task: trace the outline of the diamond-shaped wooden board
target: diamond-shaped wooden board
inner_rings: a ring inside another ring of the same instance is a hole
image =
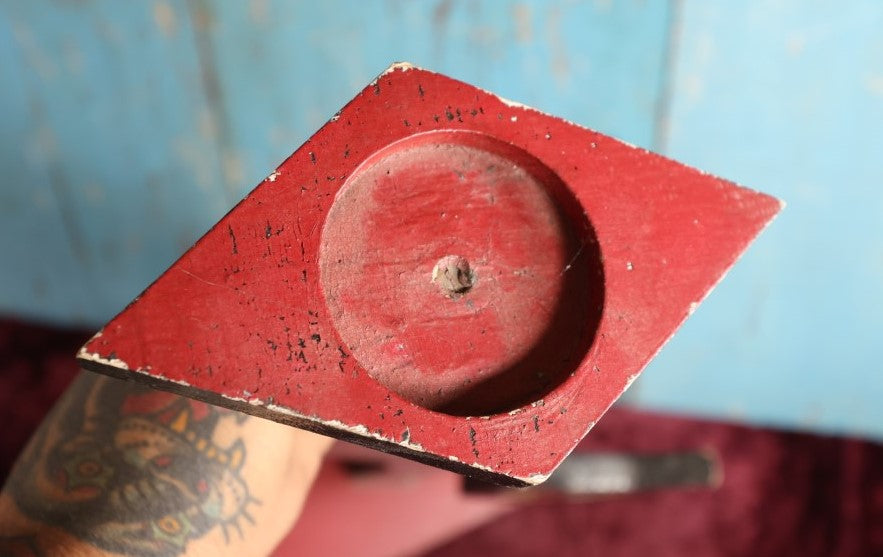
[[[85,368],[494,481],[514,485],[540,484],[596,423],[783,205],[777,200],[439,74],[396,63],[346,105],[85,346],[77,356]]]

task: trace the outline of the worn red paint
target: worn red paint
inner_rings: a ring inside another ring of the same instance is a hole
[[[364,90],[82,349],[78,358],[88,369],[144,381],[161,388],[463,472],[518,485],[541,482],[583,437],[781,207],[779,201],[451,79],[406,65],[395,65]]]
[[[512,410],[540,398],[575,371],[596,329],[603,302],[603,276],[594,235],[578,204],[554,173],[526,152],[479,132],[428,132],[405,138],[380,151],[353,173],[337,197],[325,223],[320,244],[320,282],[336,330],[362,367],[374,378],[416,405],[456,415],[488,415]]]

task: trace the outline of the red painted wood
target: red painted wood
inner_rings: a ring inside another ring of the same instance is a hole
[[[343,341],[370,375],[406,399],[423,407],[459,415],[486,415],[513,410],[543,396],[576,369],[596,329],[603,304],[603,278],[596,240],[577,203],[557,176],[528,153],[480,133],[435,132],[405,138],[380,151],[353,173],[332,207],[325,224],[320,249],[321,282],[330,314]],[[455,289],[446,273],[462,276]]]
[[[781,207],[779,201],[451,79],[400,64],[381,75],[253,191],[162,276],[83,348],[78,358],[88,369],[145,381],[162,388],[442,466],[517,484],[541,482],[582,438]]]

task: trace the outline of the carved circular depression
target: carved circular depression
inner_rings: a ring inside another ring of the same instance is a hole
[[[581,207],[558,176],[529,153],[487,135],[469,132],[432,132],[397,142],[373,155],[351,175],[338,194],[325,222],[320,249],[321,283],[332,319],[352,354],[370,376],[404,398],[426,408],[455,415],[487,415],[510,410],[541,398],[574,372],[594,339],[604,299],[602,267],[595,235]]]

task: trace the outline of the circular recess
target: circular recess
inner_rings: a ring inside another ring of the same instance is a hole
[[[487,415],[513,409],[542,397],[574,372],[594,339],[603,303],[603,275],[597,242],[585,214],[564,183],[551,170],[527,152],[484,134],[452,131],[422,134],[394,143],[366,160],[345,182],[329,213],[322,234],[320,253],[321,285],[335,326],[354,357],[372,377],[402,397],[428,409],[456,415]]]

